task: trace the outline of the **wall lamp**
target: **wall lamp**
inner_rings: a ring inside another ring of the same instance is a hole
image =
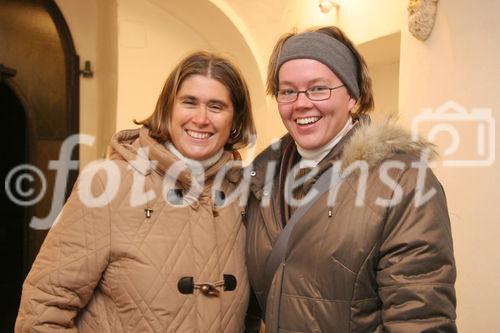
[[[327,13],[329,12],[334,8],[338,9],[340,5],[339,5],[338,1],[328,0],[319,0],[319,7],[322,13]]]

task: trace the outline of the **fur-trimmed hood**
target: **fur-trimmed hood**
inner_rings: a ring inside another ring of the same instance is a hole
[[[377,166],[381,162],[390,158],[398,154],[405,154],[419,158],[422,153],[426,153],[427,158],[431,160],[436,157],[436,154],[434,145],[420,138],[417,140],[413,140],[410,132],[397,125],[394,120],[389,120],[382,122],[373,122],[367,117],[359,120],[353,128],[338,144],[342,146],[338,159],[344,169],[356,161],[365,161],[370,168]],[[264,186],[266,182],[272,180],[272,177],[264,177],[269,161],[279,161],[284,154],[284,150],[287,145],[294,144],[291,136],[287,133],[279,142],[269,147],[260,154],[249,167],[255,171],[251,180],[251,187],[254,192],[259,192]]]
[[[417,140],[413,140],[410,132],[397,125],[391,119],[381,123],[371,122],[368,120],[360,120],[358,125],[353,130],[355,131],[344,146],[340,160],[342,160],[344,166],[347,166],[356,161],[362,160],[367,162],[370,167],[377,165],[382,161],[388,159],[397,154],[408,154],[414,156],[419,156],[428,150],[428,158],[432,159],[436,157],[434,145],[420,138]]]

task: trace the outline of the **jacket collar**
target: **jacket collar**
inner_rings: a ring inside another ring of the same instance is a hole
[[[362,160],[367,162],[369,167],[377,165],[382,161],[400,153],[404,153],[418,156],[425,150],[429,150],[429,159],[433,159],[436,155],[433,145],[422,139],[413,140],[411,134],[406,130],[396,125],[393,120],[389,120],[379,123],[371,122],[369,116],[361,116],[357,122],[354,128],[348,133],[341,140],[323,160],[341,160],[343,170],[357,160]],[[266,189],[271,188],[278,175],[278,171],[288,144],[296,145],[290,135],[286,134],[279,142],[279,149],[273,149],[272,145],[262,152],[247,168],[251,168],[251,173],[250,188],[257,199],[260,200]],[[274,161],[276,162],[275,174],[266,176],[269,163]]]
[[[128,162],[130,166],[138,172],[144,175],[149,175],[153,170],[163,176],[179,159],[173,154],[161,143],[149,135],[149,130],[145,127],[138,129],[120,131],[113,136],[111,144],[112,148],[111,158],[124,160]],[[220,159],[213,165],[206,169],[204,175],[205,179],[210,179],[229,162],[235,160],[241,160],[237,152],[224,151]],[[190,171],[179,165],[182,170],[178,175],[177,180],[183,188],[190,188],[193,181],[192,176]],[[236,167],[228,171],[225,176],[227,180],[233,183],[237,183],[240,179],[240,173]]]
[[[263,195],[270,195],[273,184],[274,185],[282,159],[283,154],[289,145],[296,145],[290,135],[286,134],[278,141],[266,148],[263,152],[259,154],[251,164],[246,167],[247,171],[250,170],[250,189],[259,201]],[[272,175],[267,173],[272,172]]]

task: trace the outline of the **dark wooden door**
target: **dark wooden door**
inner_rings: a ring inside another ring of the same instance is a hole
[[[79,125],[79,62],[67,24],[54,1],[50,0],[0,0],[0,109],[2,120],[2,173],[4,180],[10,174],[9,182],[6,186],[1,204],[3,212],[0,225],[0,256],[4,273],[0,274],[0,294],[2,298],[0,305],[0,332],[13,332],[22,283],[45,237],[47,230],[36,230],[29,227],[32,216],[43,218],[50,213],[55,179],[55,171],[49,168],[49,161],[58,159],[60,146],[68,136],[78,133]],[[19,177],[27,170],[22,168],[16,173],[10,172],[17,167],[27,165],[40,171],[46,181],[46,189],[43,195],[31,204],[25,204],[38,195],[41,188],[41,182],[32,171],[30,176]],[[72,172],[66,187],[70,189],[78,172]],[[73,159],[78,159],[78,149],[73,151]]]

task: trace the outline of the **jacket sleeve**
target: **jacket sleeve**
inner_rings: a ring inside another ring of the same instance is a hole
[[[56,224],[51,228],[23,285],[21,301],[15,328],[15,332],[78,332],[75,321],[79,311],[88,303],[99,280],[108,263],[110,239],[110,222],[109,205],[98,207],[89,208],[80,199],[78,188],[81,184],[81,179],[79,179],[61,213]],[[95,197],[104,193],[104,186],[97,174],[91,180],[91,191]]]
[[[455,317],[456,300],[454,286],[456,274],[450,225],[445,196],[441,185],[430,169],[426,169],[426,177],[421,180],[425,185],[423,189],[417,188],[418,174],[417,169],[408,169],[403,173],[398,182],[403,191],[401,202],[388,209],[379,254],[377,273],[377,279],[382,306],[382,318],[385,332],[420,333],[456,332]],[[435,191],[431,198],[426,198],[427,191]]]

